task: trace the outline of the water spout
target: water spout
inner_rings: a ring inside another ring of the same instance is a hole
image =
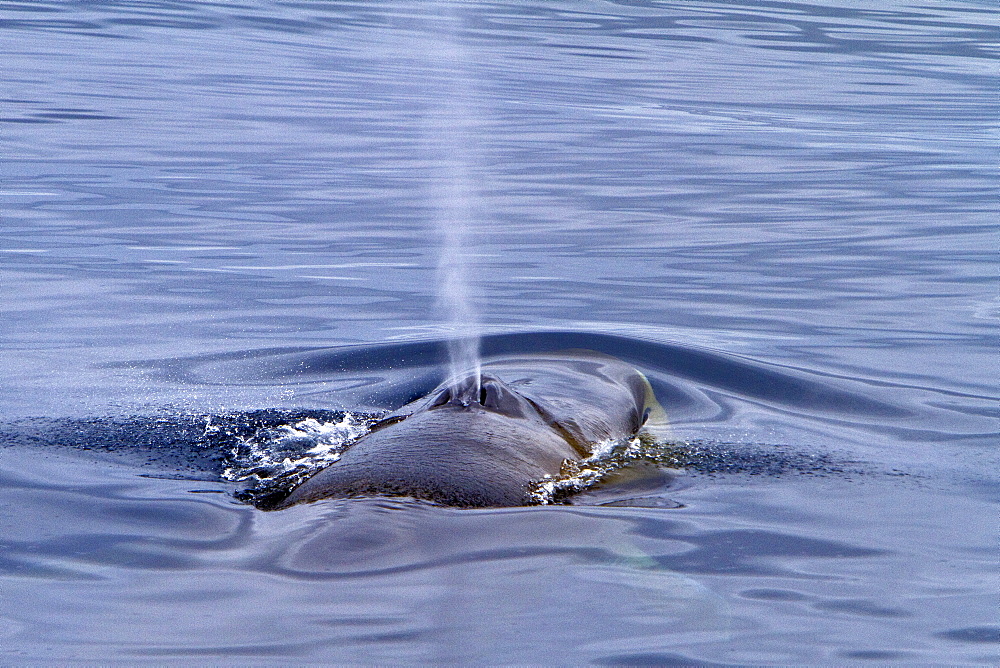
[[[441,244],[437,271],[438,305],[448,332],[450,382],[457,384],[472,378],[474,394],[478,394],[480,379],[479,323],[473,300],[470,274],[474,267],[474,255],[469,251],[477,228],[479,206],[473,184],[478,144],[481,135],[477,130],[474,77],[469,54],[461,43],[461,17],[450,2],[437,3],[441,29],[431,31],[429,60],[433,84],[430,89],[436,93],[427,113],[427,137],[436,168],[431,175],[435,230]]]

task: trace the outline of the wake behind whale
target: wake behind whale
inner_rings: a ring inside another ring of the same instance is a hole
[[[63,447],[118,459],[154,477],[226,481],[236,498],[264,510],[330,497],[405,495],[458,507],[550,503],[606,503],[658,503],[646,491],[632,500],[621,479],[642,468],[714,475],[852,474],[860,472],[857,461],[790,444],[671,437],[653,393],[667,401],[674,427],[690,432],[692,424],[719,425],[739,398],[811,421],[878,415],[891,422],[908,417],[909,412],[867,392],[806,373],[743,360],[705,350],[604,335],[565,332],[486,336],[485,382],[477,393],[471,383],[441,384],[445,345],[439,341],[320,349],[282,349],[132,363],[169,382],[186,386],[245,388],[262,385],[295,388],[298,407],[209,412],[165,407],[151,414],[61,418],[32,418],[0,423],[0,447]],[[653,497],[677,486],[668,480]]]

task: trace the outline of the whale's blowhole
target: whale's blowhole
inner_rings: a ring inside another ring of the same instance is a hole
[[[426,408],[430,410],[449,409],[470,410],[484,410],[511,418],[536,419],[547,423],[545,416],[538,409],[537,405],[502,380],[490,374],[485,374],[469,376],[442,389]]]

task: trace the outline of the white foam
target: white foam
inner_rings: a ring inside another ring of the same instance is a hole
[[[241,439],[232,454],[232,465],[224,470],[223,477],[234,482],[272,477],[298,470],[307,471],[325,466],[338,460],[344,449],[369,431],[367,423],[359,420],[351,413],[346,413],[339,422],[322,422],[313,418],[309,418],[265,432],[264,436]],[[290,457],[287,453],[291,446],[302,441],[311,446],[304,450],[301,445],[294,448],[300,456]],[[206,432],[214,428],[208,424]]]

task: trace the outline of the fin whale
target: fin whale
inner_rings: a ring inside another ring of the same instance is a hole
[[[483,365],[478,384],[471,375],[460,382],[446,384],[385,417],[343,453],[340,459],[306,479],[272,509],[329,498],[364,496],[407,496],[457,507],[499,507],[531,504],[531,484],[547,475],[558,475],[565,460],[580,460],[589,456],[598,442],[634,436],[652,413],[660,411],[646,377],[622,360],[590,351],[572,351],[555,354],[535,354],[490,361]]]

